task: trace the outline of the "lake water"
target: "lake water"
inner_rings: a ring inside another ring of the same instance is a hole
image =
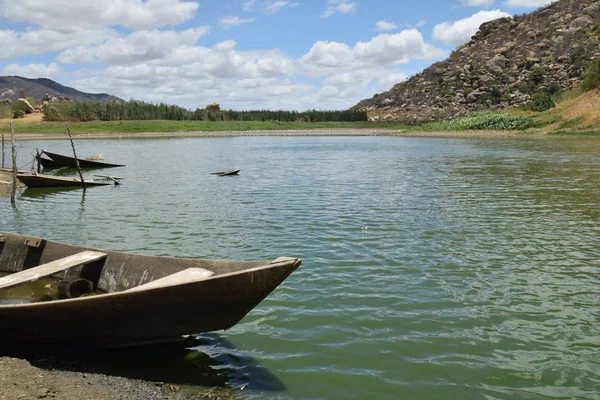
[[[113,352],[98,365],[107,372],[160,381],[235,388],[243,398],[304,399],[495,399],[600,398],[600,139],[461,139],[381,137],[228,137],[206,138],[83,140],[75,142],[80,157],[103,152],[106,162],[125,163],[129,166],[100,172],[126,177],[122,185],[65,191],[25,190],[13,210],[8,199],[0,200],[0,229],[87,246],[157,255],[254,260],[296,255],[304,259],[302,266],[239,324],[227,332],[201,335],[193,348],[167,348]],[[18,149],[20,166],[26,164],[37,147],[69,155],[69,140],[55,141],[24,141]],[[241,167],[240,176],[218,177],[209,173]]]

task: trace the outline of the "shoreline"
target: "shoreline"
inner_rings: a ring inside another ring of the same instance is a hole
[[[340,129],[282,130],[259,130],[237,131],[232,130],[220,131],[187,131],[165,132],[137,132],[133,133],[113,132],[78,133],[72,131],[72,137],[80,139],[117,139],[140,138],[175,138],[196,137],[201,138],[226,137],[293,136],[312,136],[316,137],[337,136],[379,136],[453,138],[545,138],[553,136],[543,132],[501,131],[484,130],[480,131],[428,131],[388,129],[357,129],[346,128]],[[70,136],[65,133],[15,133],[15,140],[53,140],[66,139]]]
[[[161,382],[155,382],[91,372],[78,372],[61,369],[48,368],[35,366],[27,359],[3,356],[0,359],[0,386],[2,390],[0,399],[36,399],[47,398],[93,400],[119,399],[124,400],[174,400],[219,399],[225,400],[235,398],[225,389],[217,389],[193,390],[178,385]]]

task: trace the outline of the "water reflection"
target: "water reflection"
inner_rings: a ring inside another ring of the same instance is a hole
[[[50,187],[48,188],[25,188],[21,194],[21,197],[31,199],[41,199],[50,198],[61,194],[67,192],[79,190],[83,190],[83,199],[85,196],[85,188],[79,187]]]
[[[282,382],[260,365],[258,361],[237,350],[231,342],[216,333],[197,336],[191,336],[181,342],[117,349],[108,349],[82,348],[46,345],[24,341],[0,341],[0,355],[25,359],[35,366],[41,368],[87,373],[96,373],[146,381],[189,386],[235,388],[242,389],[249,383],[248,370],[252,370],[252,384],[254,389],[273,392],[286,390]]]

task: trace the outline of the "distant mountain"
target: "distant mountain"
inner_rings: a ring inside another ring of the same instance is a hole
[[[362,101],[352,108],[367,112],[371,120],[391,120],[407,122],[420,122],[450,118],[476,110],[513,108],[529,102],[540,91],[552,92],[573,89],[579,85],[589,60],[600,57],[600,0],[560,0],[529,14],[495,20],[483,24],[469,42],[456,49],[446,60],[436,63],[404,82],[396,84],[391,90]]]
[[[19,98],[21,90],[23,91],[26,97],[32,97],[35,99],[41,99],[47,95],[57,97],[62,97],[81,102],[86,101],[106,102],[115,101],[123,102],[123,100],[115,96],[102,93],[98,94],[82,92],[73,88],[62,85],[50,79],[44,78],[32,79],[16,76],[0,76],[0,99],[8,98],[13,101]]]

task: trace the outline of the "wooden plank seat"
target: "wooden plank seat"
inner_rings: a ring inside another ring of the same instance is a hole
[[[184,270],[167,276],[132,288],[126,290],[127,292],[138,291],[180,284],[200,281],[206,279],[215,273],[203,268],[189,268]]]
[[[107,254],[101,252],[91,251],[82,251],[82,252],[65,257],[57,260],[8,275],[0,279],[0,289],[4,289],[8,288],[36,280],[40,278],[52,275],[58,272],[67,270],[71,268],[75,267],[105,258]]]

